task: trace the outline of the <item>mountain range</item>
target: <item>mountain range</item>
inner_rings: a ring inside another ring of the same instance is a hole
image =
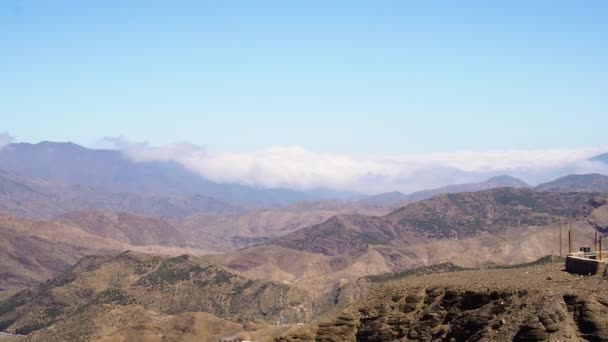
[[[112,192],[91,186],[76,184],[66,184],[37,179],[23,177],[10,172],[0,170],[0,211],[24,217],[43,218],[50,218],[70,211],[91,209],[113,211],[128,211],[145,215],[169,217],[176,216],[184,216],[203,213],[218,213],[227,214],[234,213],[244,210],[238,206],[219,201],[213,198],[196,195],[188,197],[163,196],[134,193],[124,193]]]
[[[601,340],[603,331],[586,332],[586,326],[576,323],[581,314],[601,312],[602,296],[590,297],[594,290],[566,294],[576,280],[556,273],[556,265],[543,266],[537,263],[517,267],[536,267],[560,281],[543,293],[520,293],[521,285],[509,279],[516,273],[498,269],[568,252],[564,229],[571,232],[573,248],[593,245],[594,234],[604,237],[608,230],[608,175],[570,175],[533,187],[509,175],[493,177],[483,182],[451,185],[409,194],[395,192],[366,197],[353,193],[322,191],[301,192],[285,189],[261,189],[233,184],[214,183],[172,162],[133,162],[117,151],[87,149],[74,144],[45,142],[38,144],[11,144],[0,151],[0,286],[0,330],[28,335],[24,338],[0,334],[0,341],[20,339],[27,341],[118,341],[140,339],[210,341],[237,339],[292,341],[358,340],[373,341],[448,339],[455,337],[527,340],[585,334]],[[556,330],[560,297],[576,315]],[[539,289],[548,276],[540,273],[525,277]],[[526,317],[516,307],[532,302],[536,311]],[[463,287],[465,283],[484,284],[472,290]],[[500,300],[508,310],[497,312]],[[446,271],[455,277],[437,275]],[[542,298],[556,299],[543,304]],[[593,159],[603,161],[604,154]]]
[[[0,149],[0,169],[11,171],[21,176],[53,182],[93,187],[116,193],[133,193],[163,196],[191,197],[196,196],[212,197],[219,200],[236,204],[255,205],[283,205],[301,201],[313,201],[328,198],[350,198],[358,195],[353,193],[332,191],[321,189],[305,192],[281,188],[271,189],[261,189],[244,185],[219,183],[208,180],[177,163],[168,161],[149,161],[135,162],[124,155],[121,151],[90,149],[69,142],[61,143],[44,141],[36,144],[24,143],[12,143]]]
[[[531,187],[527,183],[517,178],[506,175],[492,177],[482,182],[448,185],[439,188],[424,190],[408,194],[404,194],[398,191],[379,194],[367,197],[361,200],[362,202],[369,203],[383,204],[392,203],[404,203],[426,199],[439,194],[450,193],[471,192],[503,187],[526,188]]]

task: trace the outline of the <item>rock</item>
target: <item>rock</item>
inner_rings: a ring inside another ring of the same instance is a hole
[[[526,342],[545,341],[548,339],[548,335],[544,327],[538,320],[534,318],[530,318],[525,321],[520,327],[520,328],[513,340],[513,341],[518,342]]]

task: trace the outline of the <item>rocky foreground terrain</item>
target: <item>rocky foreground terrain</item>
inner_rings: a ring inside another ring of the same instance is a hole
[[[212,341],[237,338],[279,342],[368,341],[608,341],[608,278],[601,276],[578,276],[563,272],[563,261],[556,257],[546,257],[532,263],[483,269],[467,269],[447,263],[400,272],[364,277],[334,289],[330,296],[314,298],[288,286],[270,282],[252,281],[224,269],[189,256],[170,258],[129,252],[109,257],[87,257],[70,271],[32,291],[25,291],[0,304],[0,325],[10,333],[30,333],[26,336],[0,336],[0,341]]]
[[[381,277],[366,278],[360,282],[359,287],[367,287],[367,295],[344,307],[338,308],[323,318],[275,340],[282,342],[327,341],[550,341],[608,341],[608,280],[601,276],[582,277],[562,272],[563,265],[559,260],[545,264],[505,269],[465,270],[416,276],[411,274],[403,278]]]

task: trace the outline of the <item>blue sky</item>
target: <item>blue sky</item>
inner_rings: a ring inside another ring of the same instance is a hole
[[[573,148],[606,145],[608,121],[608,1],[33,1],[0,1],[0,131],[6,131],[19,141],[69,140],[88,145],[107,135],[160,145],[186,140],[214,151],[256,151],[278,146],[299,146],[315,152],[355,155],[399,154],[524,149]]]

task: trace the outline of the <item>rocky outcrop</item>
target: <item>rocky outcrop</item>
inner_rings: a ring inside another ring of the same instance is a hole
[[[555,340],[561,333],[560,325],[566,316],[565,312],[549,307],[543,307],[542,303],[532,303],[526,291],[506,291],[502,290],[486,291],[472,291],[448,288],[423,288],[405,293],[388,295],[376,303],[366,303],[342,312],[334,320],[318,324],[315,332],[303,333],[276,339],[281,342],[310,341],[331,341],[335,342],[348,341],[372,342],[393,341],[546,341]],[[600,316],[592,314],[587,308],[590,304],[586,301],[581,307],[579,316],[582,321],[594,321],[586,328],[590,333],[595,334],[602,329],[599,323]],[[599,342],[604,335],[594,335]],[[603,304],[594,304],[596,309]]]
[[[564,296],[564,300],[568,306],[568,310],[572,313],[581,337],[589,341],[608,341],[608,299],[597,297],[593,295],[582,298],[576,295],[568,294]]]

